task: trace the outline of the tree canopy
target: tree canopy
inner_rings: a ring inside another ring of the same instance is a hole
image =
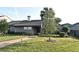
[[[61,19],[56,17],[55,18],[55,13],[53,9],[51,8],[46,8],[48,7],[44,8],[41,12],[40,17],[41,15],[42,24],[42,28],[41,32],[45,34],[53,33],[58,30],[59,21],[60,23]]]
[[[2,33],[6,33],[6,32],[8,29],[8,24],[6,20],[6,19],[2,20],[0,22],[0,32]]]
[[[63,32],[67,33],[69,29],[68,27],[64,27],[62,28],[62,32]]]

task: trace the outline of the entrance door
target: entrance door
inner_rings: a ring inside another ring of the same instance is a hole
[[[33,27],[34,33],[36,36],[39,32],[40,34],[40,31],[41,27]]]

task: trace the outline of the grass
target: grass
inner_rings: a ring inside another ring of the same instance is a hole
[[[79,40],[78,40],[74,38],[51,38],[57,41],[55,42],[47,42],[47,39],[49,38],[45,37],[35,37],[37,38],[32,38],[34,39],[30,40],[20,43],[15,44],[2,48],[0,48],[0,51],[11,52],[79,52]]]
[[[0,35],[0,42],[3,41],[11,40],[20,38],[22,36],[10,35]]]

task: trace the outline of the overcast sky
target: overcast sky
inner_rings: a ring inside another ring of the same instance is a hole
[[[79,1],[77,0],[4,0],[0,1],[0,7],[32,7],[32,8],[18,8],[20,9],[16,8],[11,8],[13,9],[9,8],[7,10],[7,12],[5,8],[1,8],[0,9],[0,14],[6,14],[5,13],[9,15],[7,16],[9,16],[13,19],[17,20],[18,19],[26,19],[27,17],[25,16],[30,15],[31,15],[31,19],[40,19],[39,13],[42,8],[43,7],[47,7],[45,6],[50,7],[51,7],[55,10],[56,16],[61,18],[62,20],[61,24],[62,23],[69,23],[73,24],[79,22],[79,6],[78,8],[79,4]],[[34,6],[36,8],[33,8]],[[5,9],[3,10],[1,9]],[[3,11],[3,13],[1,12]]]

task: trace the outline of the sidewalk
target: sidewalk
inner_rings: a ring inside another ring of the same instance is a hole
[[[28,38],[27,36],[19,39],[18,39],[6,41],[0,42],[0,48],[13,44],[23,41],[31,39],[32,38]]]

